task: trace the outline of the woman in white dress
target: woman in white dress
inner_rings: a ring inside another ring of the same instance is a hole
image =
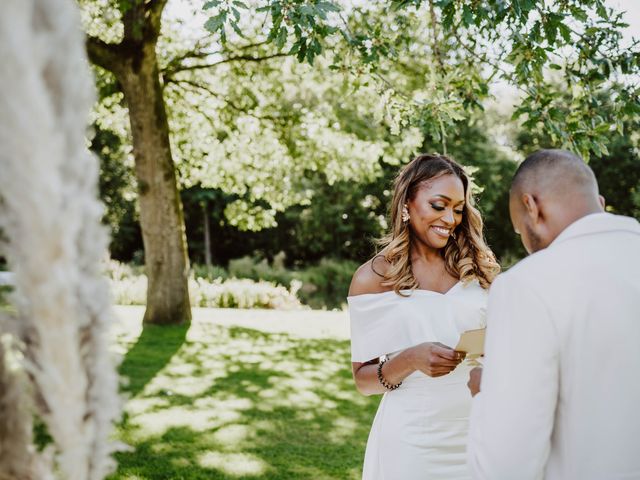
[[[363,480],[393,480],[470,479],[466,464],[466,443],[471,397],[466,386],[470,366],[464,361],[464,354],[453,350],[463,331],[484,327],[487,290],[499,270],[494,256],[484,242],[480,215],[473,205],[470,182],[461,166],[443,155],[420,155],[407,165],[396,179],[391,208],[391,231],[381,242],[384,247],[381,253],[360,267],[354,275],[349,292],[353,375],[358,390],[365,395],[384,394],[372,426],[366,450],[363,472]]]

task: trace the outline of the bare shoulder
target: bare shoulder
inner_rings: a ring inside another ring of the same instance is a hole
[[[357,269],[353,276],[349,290],[349,296],[353,296],[365,294],[386,292],[392,290],[389,287],[381,285],[385,274],[391,265],[386,261],[382,255],[377,256],[366,262]]]

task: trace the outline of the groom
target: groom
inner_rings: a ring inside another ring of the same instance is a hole
[[[529,156],[516,172],[511,189],[510,208],[512,222],[530,256],[500,276],[491,286],[488,314],[484,369],[473,370],[469,385],[473,395],[478,392],[481,374],[481,391],[474,399],[470,426],[468,458],[474,478],[496,480],[589,480],[640,479],[640,224],[631,218],[604,213],[594,173],[574,154],[561,150],[541,150]]]

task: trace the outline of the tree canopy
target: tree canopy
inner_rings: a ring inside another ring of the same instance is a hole
[[[547,2],[533,0],[472,2],[457,0],[399,1],[277,0],[178,2],[186,16],[167,15],[167,2],[158,0],[80,0],[91,49],[125,56],[134,76],[136,62],[153,57],[153,63],[146,67],[159,87],[149,104],[162,114],[146,124],[148,128],[166,121],[170,146],[146,157],[165,159],[151,169],[159,173],[175,166],[183,200],[197,206],[198,218],[224,226],[212,243],[221,245],[241,231],[275,228],[303,258],[317,258],[329,249],[338,256],[365,249],[347,237],[359,223],[366,238],[374,237],[383,225],[385,181],[418,151],[453,153],[461,163],[474,167],[489,233],[504,252],[515,251],[504,205],[505,183],[521,153],[506,152],[486,135],[497,122],[530,134],[530,139],[545,138],[546,144],[573,149],[587,160],[610,157],[613,138],[627,136],[632,149],[637,147],[637,137],[627,135],[637,127],[640,110],[638,98],[639,43],[622,41],[623,17],[599,0]],[[138,198],[145,198],[149,182],[140,179],[139,159],[146,153],[127,124],[140,116],[140,105],[131,110],[132,84],[122,74],[96,66],[100,100],[93,119],[100,134],[96,146],[106,141],[123,160],[135,157]],[[507,89],[516,91],[512,119],[489,119],[495,95]],[[315,236],[320,220],[340,234]],[[142,224],[146,252],[150,239],[164,238]],[[526,152],[528,144],[512,142],[514,148]],[[188,231],[202,230],[191,218]],[[297,247],[291,232],[306,240]],[[182,212],[178,212],[171,224],[180,225]],[[112,181],[108,188],[124,190]],[[122,139],[119,147],[110,132]],[[122,212],[132,212],[130,202]],[[160,210],[150,216],[160,218]]]
[[[389,96],[389,103],[404,113],[402,122],[420,125],[445,137],[447,128],[462,115],[468,115],[468,107],[480,107],[492,81],[503,81],[519,90],[520,101],[513,117],[522,119],[527,128],[542,127],[557,145],[576,151],[585,157],[607,153],[608,133],[613,130],[624,131],[625,122],[637,123],[640,112],[638,76],[640,69],[640,48],[637,40],[627,45],[622,42],[623,14],[606,6],[604,0],[567,0],[560,2],[529,0],[470,2],[463,0],[409,0],[358,2],[341,2],[333,0],[262,0],[251,4],[230,0],[206,1],[204,8],[213,13],[205,25],[225,45],[229,28],[242,38],[245,10],[263,14],[261,33],[265,41],[312,64],[324,50],[335,50],[335,36],[339,33],[351,54],[334,54],[333,67],[359,73],[366,72],[379,80],[378,87]],[[429,57],[430,68],[422,72],[430,90],[427,97],[402,89],[403,85],[387,78],[406,53]],[[570,107],[570,116],[563,115],[566,101]],[[424,22],[416,29],[415,18]],[[605,98],[600,95],[604,90],[610,94]],[[429,41],[420,46],[419,38]],[[562,94],[566,91],[571,93],[569,98]],[[561,82],[548,82],[555,77]]]

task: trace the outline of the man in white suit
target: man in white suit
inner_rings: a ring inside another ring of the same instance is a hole
[[[468,458],[474,478],[492,480],[593,480],[640,479],[640,224],[634,219],[605,213],[593,172],[577,156],[563,150],[541,150],[529,156],[516,172],[511,190],[510,207],[512,222],[530,256],[498,277],[490,289],[484,368],[473,370],[469,385],[474,398],[470,426]]]

